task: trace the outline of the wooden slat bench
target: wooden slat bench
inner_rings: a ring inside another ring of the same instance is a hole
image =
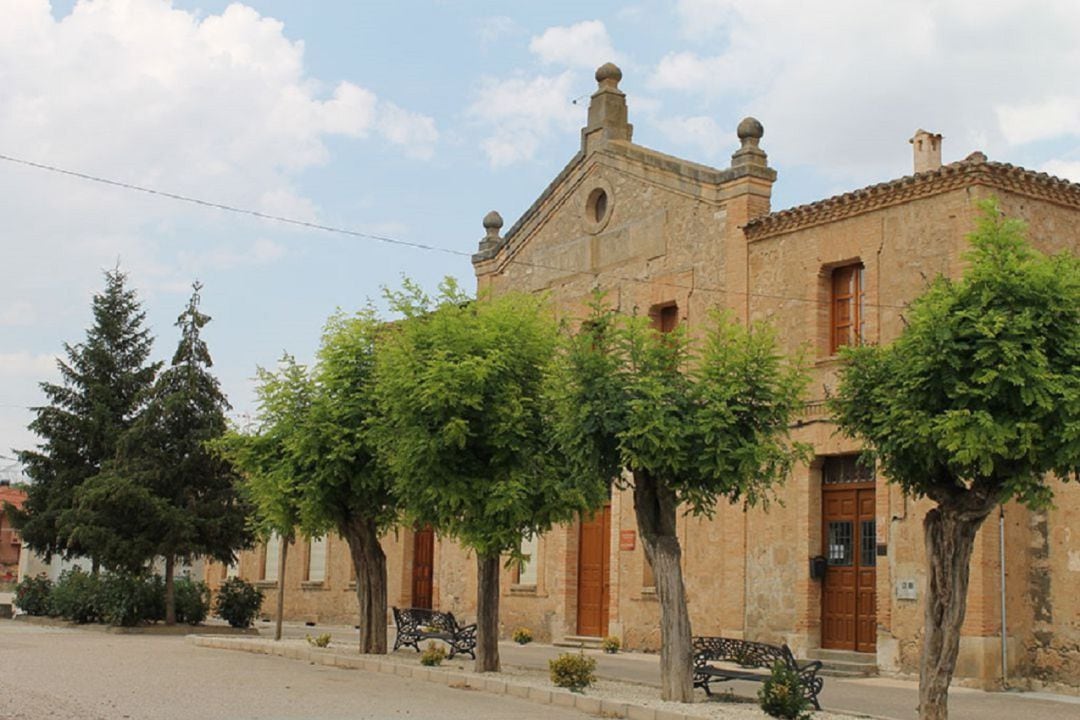
[[[421,652],[420,642],[427,640],[440,640],[449,646],[448,658],[452,658],[459,653],[465,653],[475,659],[476,634],[477,628],[476,624],[461,626],[451,613],[419,608],[401,608],[393,607],[396,629],[395,650],[403,646],[410,646]]]
[[[754,668],[770,671],[776,662],[781,662],[798,675],[805,694],[817,710],[822,709],[817,698],[823,686],[824,679],[816,674],[823,664],[818,660],[799,665],[787,644],[778,645],[720,637],[692,637],[694,670],[693,682],[695,687],[701,687],[711,696],[710,683],[714,681],[743,680],[757,682],[763,682],[769,678],[769,673],[753,672]],[[739,667],[719,667],[709,663],[722,662],[734,664]]]

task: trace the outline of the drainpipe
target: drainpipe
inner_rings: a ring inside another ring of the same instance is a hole
[[[1008,659],[1007,648],[1007,620],[1006,597],[1006,574],[1005,523],[1004,506],[1001,504],[999,514],[999,543],[1000,565],[1001,639],[1001,672],[1003,689],[1008,690],[1008,678],[1007,663]]]

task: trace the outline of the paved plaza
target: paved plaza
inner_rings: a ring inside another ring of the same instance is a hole
[[[182,637],[107,634],[102,632],[36,627],[0,620],[0,720],[233,720],[253,718],[280,720],[377,720],[399,718],[453,720],[582,720],[582,713],[533,704],[527,701],[381,675],[304,664],[279,658],[197,648]]]
[[[577,711],[388,675],[316,665],[279,657],[201,648],[179,636],[116,635],[98,631],[33,626],[14,621],[0,621],[0,720],[80,720],[124,718],[151,720],[269,718],[276,720],[327,719],[438,718],[442,720],[530,719],[551,718],[555,720],[589,717]],[[1080,698],[1031,694],[1001,694],[957,688],[951,694],[950,710],[952,720],[1061,720],[1080,719]],[[827,710],[894,720],[916,719],[917,688],[913,682],[882,678],[847,680],[828,677],[821,701]],[[659,684],[657,656],[625,653],[614,656],[598,655],[598,676],[650,686]],[[546,667],[547,660],[565,649],[536,644],[523,647],[504,642],[501,647],[504,665],[538,669]],[[356,631],[347,627],[308,627],[291,623],[285,627],[285,638],[302,639],[306,634],[331,632],[334,646],[344,651],[352,647]],[[753,698],[759,686],[747,683],[732,683],[736,695]],[[272,630],[259,624],[265,639]]]

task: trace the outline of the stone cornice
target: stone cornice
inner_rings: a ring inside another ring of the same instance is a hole
[[[860,214],[969,186],[982,185],[1074,207],[1080,209],[1080,184],[1005,163],[988,162],[981,153],[974,153],[965,160],[943,166],[936,170],[908,176],[766,215],[750,221],[745,228],[746,239],[753,241],[809,227],[837,221]]]

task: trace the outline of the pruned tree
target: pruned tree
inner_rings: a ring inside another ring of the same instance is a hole
[[[267,529],[292,537],[298,532],[308,537],[318,537],[333,529],[347,542],[357,580],[356,589],[360,615],[360,652],[385,655],[387,648],[387,562],[379,537],[397,521],[398,509],[391,481],[378,457],[373,436],[375,343],[383,325],[370,307],[353,315],[337,313],[328,320],[315,369],[311,372],[286,355],[276,373],[259,370],[259,419],[254,434],[233,433],[221,448],[242,469]]]
[[[387,562],[379,537],[396,524],[399,512],[391,478],[378,455],[373,425],[375,418],[375,368],[376,344],[385,327],[370,307],[353,315],[335,314],[326,324],[314,374],[315,392],[309,417],[296,448],[309,472],[301,482],[300,507],[304,527],[313,533],[333,529],[348,543],[356,579],[356,590],[359,607],[360,653],[387,653]]]
[[[281,541],[277,572],[279,587],[275,617],[275,640],[281,640],[282,632],[286,564],[288,548],[297,535],[301,524],[300,485],[310,469],[299,461],[297,434],[302,432],[308,421],[312,404],[313,386],[306,367],[296,362],[294,357],[285,353],[276,372],[258,368],[256,390],[258,411],[253,427],[233,428],[212,444],[213,450],[233,465],[241,476],[243,493],[252,506],[251,526],[256,536],[265,540],[275,536]]]
[[[906,327],[895,342],[885,347],[867,346],[845,349],[839,389],[830,406],[844,432],[867,443],[889,480],[914,497],[926,497],[936,503],[923,520],[928,574],[920,681],[920,719],[947,719],[948,688],[955,668],[966,605],[970,562],[977,531],[996,506],[1013,498],[1031,509],[1046,508],[1052,501],[1051,477],[1075,480],[1080,459],[1080,262],[1074,254],[1045,257],[1026,244],[1022,222],[1002,218],[995,203],[988,202],[971,240],[962,279],[937,278],[911,306]]]
[[[388,329],[378,352],[376,378],[380,446],[407,517],[461,543],[476,554],[478,573],[476,670],[482,672],[499,670],[498,635],[500,557],[504,555],[519,556],[523,536],[541,533],[599,504],[607,493],[599,477],[567,473],[552,441],[545,390],[547,369],[556,347],[556,328],[541,298],[514,294],[471,301],[448,279],[435,303],[408,282],[402,292],[389,293],[390,305],[405,318]]]
[[[788,361],[779,354],[773,334],[764,324],[745,328],[719,312],[711,315],[700,342],[692,342],[683,329],[662,335],[647,318],[617,314],[598,294],[580,331],[570,338],[559,363],[557,423],[559,442],[577,476],[588,475],[632,489],[638,528],[647,560],[653,569],[661,611],[661,687],[664,700],[690,702],[692,695],[691,633],[681,566],[681,549],[676,529],[679,512],[712,517],[720,500],[753,505],[768,499],[772,486],[786,478],[793,464],[806,454],[806,448],[789,441],[788,428],[807,380],[799,361]]]
[[[81,344],[64,345],[66,360],[57,360],[62,382],[40,384],[49,404],[35,409],[35,417],[28,427],[42,439],[38,448],[17,453],[31,482],[27,489],[28,497],[22,509],[12,511],[12,519],[27,545],[47,558],[56,553],[64,557],[89,556],[97,567],[99,548],[71,514],[77,489],[116,456],[118,441],[134,421],[161,364],[148,362],[153,343],[149,330],[144,327],[145,314],[134,290],[127,286],[127,275],[116,268],[105,273],[105,289],[92,299],[93,323]]]

